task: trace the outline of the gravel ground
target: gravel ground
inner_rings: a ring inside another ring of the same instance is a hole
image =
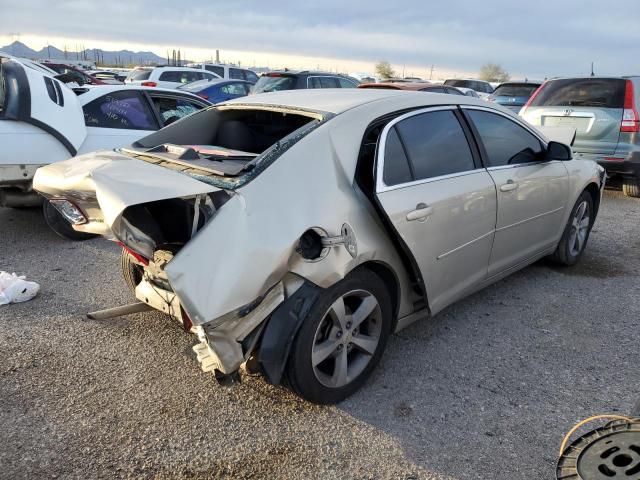
[[[37,211],[0,209],[0,269],[24,274],[43,285],[39,297],[27,303],[0,307],[0,478],[88,478],[139,477],[170,478],[252,478],[533,479],[554,478],[555,456],[563,434],[577,421],[596,412],[628,412],[640,392],[637,333],[640,322],[640,201],[623,197],[620,192],[608,190],[582,262],[572,269],[559,269],[546,262],[538,263],[450,307],[433,319],[415,324],[391,338],[381,364],[365,388],[340,405],[325,408],[307,404],[284,389],[268,385],[259,377],[247,377],[240,386],[219,387],[211,374],[201,372],[191,351],[194,339],[161,314],[147,313],[102,322],[83,319],[84,312],[130,302],[131,298],[120,276],[117,246],[101,239],[78,243],[63,241],[48,230]]]

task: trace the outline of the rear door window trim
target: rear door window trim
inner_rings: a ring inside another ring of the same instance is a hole
[[[476,148],[474,144],[469,142],[468,132],[465,124],[456,113],[458,109],[458,105],[446,105],[416,109],[401,115],[395,118],[386,124],[380,136],[376,166],[376,192],[380,193],[448,179],[458,177],[475,174],[484,170],[478,161]],[[384,170],[386,142],[388,134],[393,127],[400,122],[408,118],[418,115],[438,111],[452,111],[460,124],[468,144],[474,163],[475,168],[470,170],[426,178],[393,185],[388,185],[384,182],[383,175]]]

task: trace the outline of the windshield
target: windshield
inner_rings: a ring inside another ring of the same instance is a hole
[[[295,77],[287,76],[276,76],[266,75],[259,78],[253,89],[252,93],[262,93],[293,89],[295,84]]]
[[[147,80],[149,77],[151,73],[151,69],[135,69],[131,71],[127,77],[127,80],[131,80],[135,81],[140,80]]]
[[[496,96],[524,97],[530,97],[539,85],[532,84],[530,85],[509,85],[499,86],[495,91],[493,95]]]
[[[624,103],[626,81],[622,79],[608,79],[585,78],[581,79],[569,79],[548,81],[532,101],[531,106],[574,106],[597,107],[623,109]]]

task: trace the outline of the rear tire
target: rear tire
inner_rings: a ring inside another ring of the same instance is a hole
[[[338,402],[352,394],[362,386],[378,363],[385,348],[392,326],[392,302],[385,283],[373,272],[362,268],[324,291],[312,307],[294,340],[286,371],[288,383],[297,394],[309,401],[320,404],[330,404]]]
[[[622,187],[624,195],[629,197],[640,198],[640,179],[637,177],[624,177]]]
[[[71,225],[48,200],[43,203],[43,215],[46,223],[52,231],[53,231],[58,235],[63,238],[74,241],[80,241],[90,239],[95,237],[98,235],[75,231]]]
[[[550,258],[561,265],[572,266],[578,262],[586,247],[589,236],[594,220],[593,200],[589,192],[583,191],[573,208],[563,234],[555,252]]]
[[[122,249],[121,256],[121,267],[124,280],[131,291],[135,294],[135,290],[138,284],[142,281],[144,269],[141,265],[137,264],[131,255],[124,249]]]

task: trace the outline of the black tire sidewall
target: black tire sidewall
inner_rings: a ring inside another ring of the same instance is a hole
[[[71,225],[49,201],[45,201],[42,206],[44,219],[49,228],[59,236],[68,240],[79,241],[90,239],[95,237],[98,235],[75,231]]]
[[[391,299],[385,284],[379,276],[367,269],[360,269],[324,291],[311,309],[294,340],[287,365],[287,378],[290,385],[300,396],[312,402],[320,404],[330,404],[339,402],[356,391],[362,386],[378,363],[385,349],[391,330],[393,313]],[[340,296],[352,290],[365,290],[375,296],[380,306],[382,314],[382,322],[380,339],[375,353],[364,370],[355,380],[340,388],[330,388],[319,382],[315,375],[311,362],[311,353],[315,335],[318,325],[333,302]]]
[[[583,254],[586,248],[595,218],[594,217],[593,200],[591,196],[588,192],[584,191],[577,200],[571,212],[560,243],[558,247],[558,259],[564,264],[570,266],[575,265],[579,260]],[[586,201],[589,209],[590,223],[582,249],[577,255],[572,255],[570,250],[569,239],[571,231],[571,225],[576,212],[579,206],[584,201]]]
[[[135,290],[138,284],[142,281],[143,273],[143,268],[135,262],[129,253],[123,248],[121,254],[121,267],[124,280],[131,291],[135,294]]]

